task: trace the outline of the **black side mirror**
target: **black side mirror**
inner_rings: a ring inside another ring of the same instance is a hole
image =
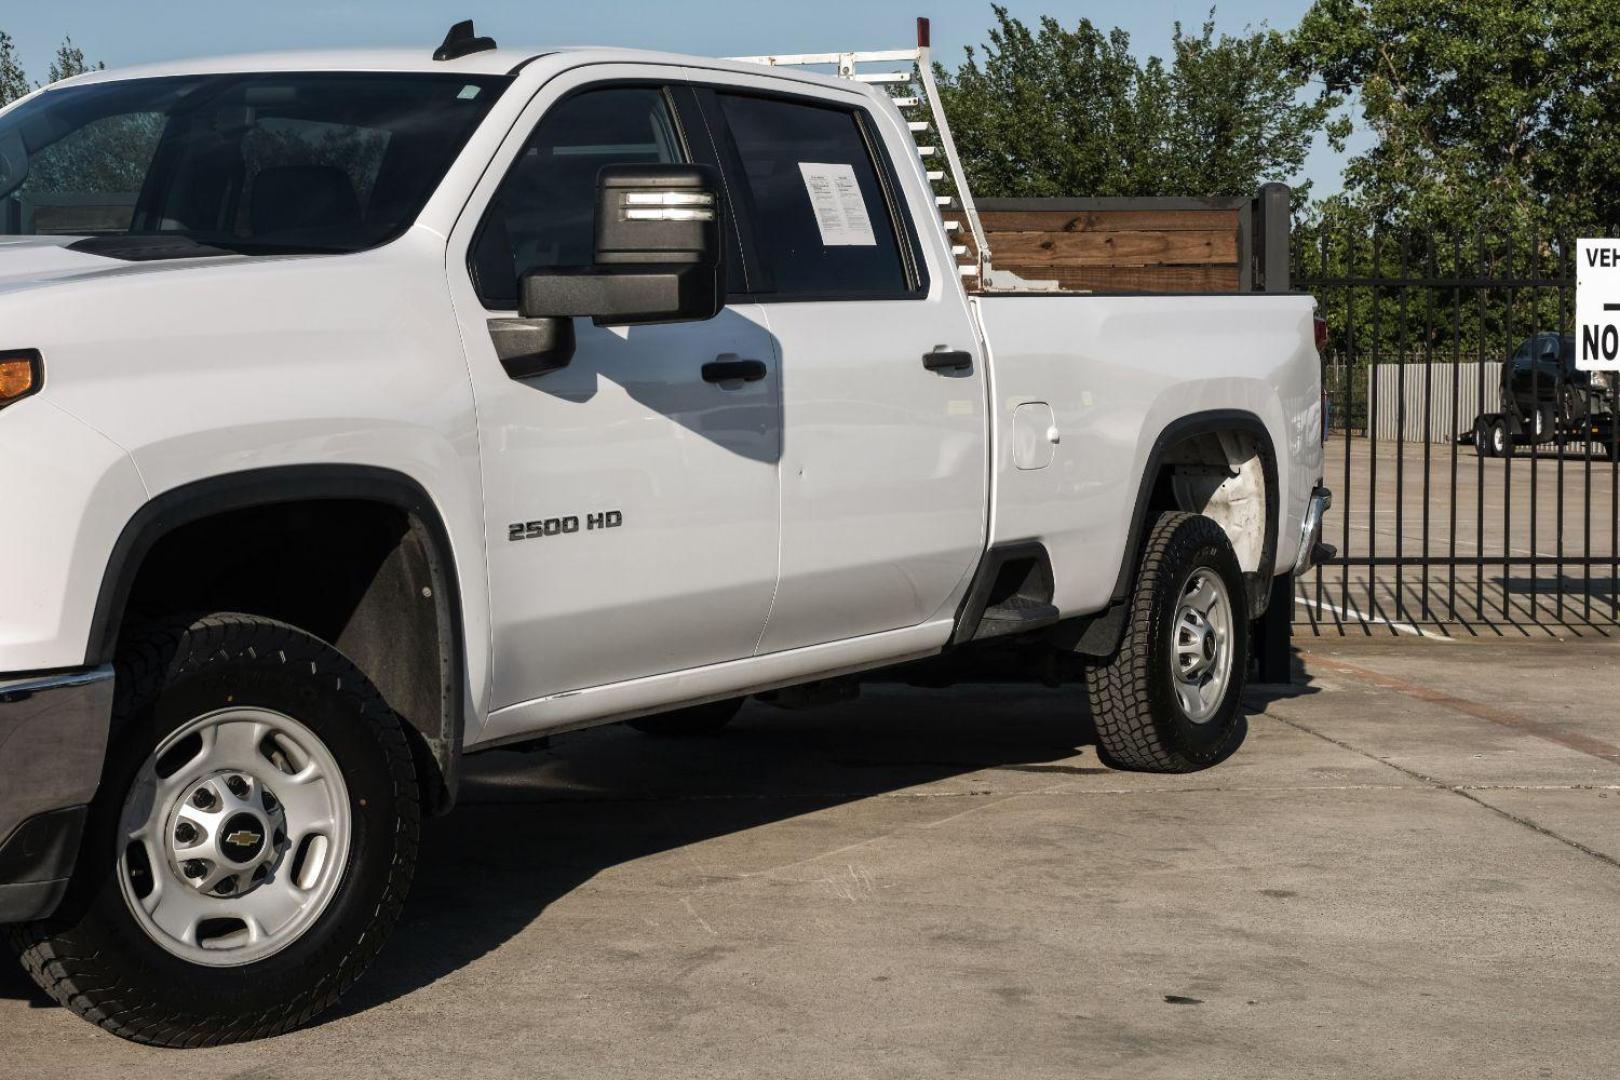
[[[598,174],[593,266],[581,268],[549,268],[524,273],[519,283],[519,319],[490,319],[490,329],[500,360],[513,378],[527,378],[564,367],[571,361],[575,345],[572,317],[591,317],[597,326],[704,320],[717,316],[725,302],[720,256],[719,173],[713,167],[694,165],[620,165],[604,167]]]
[[[693,165],[622,165],[604,167],[598,175],[594,265],[590,268],[534,271],[524,275],[520,284],[520,313],[527,318],[585,316],[600,325],[706,320],[715,316],[725,304],[720,264],[719,176],[712,167]]]

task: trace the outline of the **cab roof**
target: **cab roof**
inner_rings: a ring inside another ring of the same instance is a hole
[[[860,84],[808,71],[654,51],[594,46],[551,48],[500,48],[480,50],[447,61],[434,61],[430,47],[283,51],[181,60],[94,71],[52,85],[55,87],[168,76],[294,72],[392,72],[488,75],[509,75],[532,60],[566,53],[571,59],[597,63],[655,63],[759,73],[765,70],[775,77],[838,87],[842,89],[865,88]]]
[[[308,50],[256,53],[163,62],[90,72],[66,81],[74,85],[138,78],[191,75],[305,71],[416,72],[424,73],[505,74],[544,52],[540,50],[501,48],[479,51],[452,60],[434,61],[430,49],[380,48],[376,49]]]

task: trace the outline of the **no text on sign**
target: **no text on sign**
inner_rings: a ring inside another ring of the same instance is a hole
[[[1577,367],[1582,370],[1620,370],[1620,239],[1580,239],[1577,246],[1576,353]]]

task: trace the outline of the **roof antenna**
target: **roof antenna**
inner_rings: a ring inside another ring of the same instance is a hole
[[[474,23],[469,19],[454,24],[448,32],[443,42],[433,54],[434,61],[446,61],[456,59],[472,53],[495,49],[496,43],[493,38],[475,36]]]

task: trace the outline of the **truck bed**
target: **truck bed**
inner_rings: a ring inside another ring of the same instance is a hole
[[[1066,615],[1099,611],[1114,597],[1121,577],[1116,554],[1124,550],[1136,500],[1160,434],[1204,413],[1248,411],[1263,423],[1280,461],[1291,463],[1277,478],[1278,550],[1291,558],[1289,538],[1297,539],[1307,499],[1321,470],[1320,442],[1309,435],[1320,427],[1321,407],[1316,384],[1311,297],[1294,295],[1093,295],[991,294],[972,298],[987,340],[993,413],[991,544],[1040,539],[1053,559],[1055,605]],[[1030,424],[1045,418],[1041,405],[1049,405],[1057,438],[1045,467],[1020,467],[1014,439],[1038,443],[1048,435]]]

